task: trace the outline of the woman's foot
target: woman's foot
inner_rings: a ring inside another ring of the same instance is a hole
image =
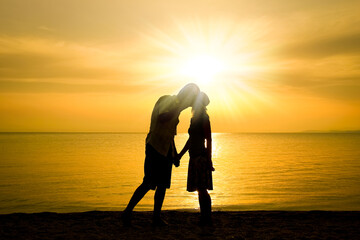
[[[212,218],[210,217],[200,217],[199,224],[197,225],[204,227],[202,226],[207,226],[212,227],[213,225]]]

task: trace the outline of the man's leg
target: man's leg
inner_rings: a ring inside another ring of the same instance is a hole
[[[130,213],[134,208],[137,204],[145,195],[150,189],[150,185],[145,183],[142,183],[135,191],[126,208],[124,211],[125,212]]]
[[[153,224],[156,226],[164,226],[168,224],[163,220],[162,220],[160,215],[162,207],[166,192],[166,187],[170,187],[171,177],[172,164],[173,164],[172,160],[171,147],[168,154],[166,158],[158,153],[157,160],[158,160],[157,171],[157,186],[154,197],[154,205],[153,220]]]
[[[165,196],[166,191],[166,187],[160,186],[158,186],[155,193],[154,198],[154,210],[153,214],[154,220],[154,224],[159,225],[167,225],[167,223],[162,220],[160,216],[161,212],[161,210]]]
[[[150,189],[150,185],[148,184],[142,183],[135,191],[126,208],[123,213],[122,218],[122,220],[125,226],[130,226],[131,224],[131,214],[134,208],[137,204],[145,195]]]
[[[128,204],[125,210],[124,209],[125,216],[130,215],[132,211],[134,208],[138,203],[145,195],[151,188],[150,186],[150,182],[152,182],[152,178],[150,177],[154,174],[152,173],[153,167],[154,162],[153,164],[152,158],[154,150],[151,146],[147,144],[146,147],[145,155],[144,170],[144,174],[145,174],[143,182],[135,191]]]

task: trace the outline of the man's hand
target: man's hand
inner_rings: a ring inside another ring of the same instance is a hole
[[[176,155],[173,161],[175,167],[179,167],[180,165],[180,158],[179,154],[176,154]]]

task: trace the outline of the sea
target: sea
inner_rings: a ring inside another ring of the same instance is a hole
[[[275,210],[306,211],[311,210],[360,211],[360,133],[213,133],[213,161],[215,169],[213,176],[214,189],[209,192],[212,199],[213,210],[230,211]],[[134,191],[142,183],[146,133],[0,133],[0,214],[16,213],[51,212],[120,211],[125,208]],[[167,190],[163,210],[199,210],[197,192],[186,192],[187,172],[189,156],[185,154],[178,169],[173,166],[171,188]],[[152,211],[154,191],[149,191],[136,207],[134,211]],[[175,141],[179,152],[189,136],[185,133],[176,135]]]

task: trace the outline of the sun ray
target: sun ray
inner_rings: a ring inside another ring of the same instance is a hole
[[[217,111],[226,113],[235,116],[241,116],[241,111],[248,111],[257,112],[257,105],[259,102],[270,103],[271,99],[263,92],[256,87],[258,83],[262,81],[261,74],[270,66],[265,64],[262,59],[266,48],[256,49],[252,48],[252,41],[258,37],[259,33],[249,32],[250,26],[245,27],[232,24],[228,21],[212,22],[205,23],[195,20],[185,22],[174,21],[177,31],[177,35],[172,28],[172,34],[152,26],[147,34],[143,33],[141,35],[146,38],[152,47],[157,49],[159,54],[149,59],[148,66],[154,73],[149,81],[161,85],[165,84],[172,85],[178,88],[189,82],[193,82],[198,84],[202,90],[207,92],[215,104]]]

